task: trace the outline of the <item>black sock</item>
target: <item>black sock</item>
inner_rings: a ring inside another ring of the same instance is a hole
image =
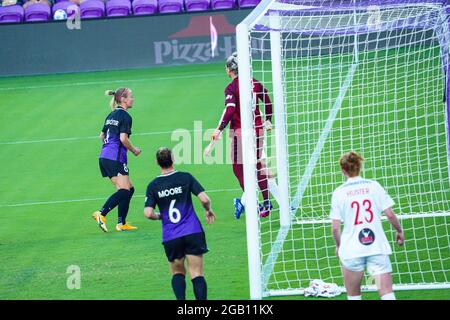
[[[125,225],[126,223],[126,218],[128,214],[129,206],[130,202],[135,190],[134,187],[132,187],[129,192],[129,197],[122,200],[118,205],[118,224],[122,224]]]
[[[195,277],[197,278],[192,279],[193,288],[194,290],[194,294],[196,298],[196,300],[207,300],[207,285],[204,277],[202,276]]]
[[[105,216],[112,210],[124,199],[128,198],[130,193],[130,191],[125,189],[120,189],[115,193],[111,195],[100,210],[101,214]]]
[[[177,300],[185,300],[185,294],[186,288],[185,275],[181,274],[174,274],[172,278],[172,287]]]

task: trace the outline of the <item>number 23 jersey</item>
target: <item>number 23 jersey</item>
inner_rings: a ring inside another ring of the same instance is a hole
[[[145,206],[155,208],[156,204],[158,206],[162,220],[162,233],[163,243],[186,235],[203,232],[202,226],[193,207],[191,193],[196,196],[204,190],[198,181],[189,173],[175,171],[168,174],[158,176],[148,185],[146,193]]]
[[[394,205],[394,201],[381,186],[378,182],[366,179],[359,177],[350,178],[333,192],[330,218],[334,220],[341,220],[344,225],[341,237],[340,245],[338,254],[341,259],[349,259],[381,254],[390,255],[392,251],[383,229],[381,219],[382,212]]]

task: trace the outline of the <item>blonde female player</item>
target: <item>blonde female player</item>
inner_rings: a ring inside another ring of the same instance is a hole
[[[131,133],[132,119],[127,110],[132,108],[134,102],[132,91],[128,88],[120,88],[115,91],[109,90],[104,94],[112,97],[110,104],[112,111],[105,119],[102,130],[100,134],[100,138],[103,142],[103,144],[99,158],[99,165],[102,176],[110,179],[117,191],[112,194],[100,210],[93,213],[93,217],[98,224],[102,231],[107,232],[106,221],[106,215],[118,205],[118,223],[116,226],[116,231],[126,231],[138,229],[126,223],[126,219],[128,212],[130,202],[134,192],[134,188],[129,177],[129,170],[127,166],[127,150],[131,151],[137,157],[142,151],[138,148],[134,147],[129,139]]]
[[[332,206],[330,215],[333,235],[336,245],[336,254],[340,259],[348,300],[361,300],[361,284],[366,266],[369,273],[375,279],[379,294],[382,300],[396,300],[393,292],[391,275],[392,269],[389,257],[392,252],[391,248],[383,230],[381,220],[382,211],[397,232],[396,237],[397,244],[401,246],[404,242],[404,237],[402,229],[398,220],[392,209],[394,202],[378,182],[362,178],[359,174],[364,159],[356,152],[350,152],[343,155],[339,162],[343,175],[347,178],[346,182],[334,191],[332,197]],[[341,220],[344,226],[341,234]]]

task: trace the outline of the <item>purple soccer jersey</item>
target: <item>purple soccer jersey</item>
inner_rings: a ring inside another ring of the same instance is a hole
[[[121,143],[120,138],[120,133],[126,133],[130,136],[131,135],[132,119],[128,112],[121,108],[122,107],[118,107],[106,117],[102,131],[105,135],[104,143],[100,154],[99,158],[103,158],[115,161],[119,161],[121,163],[127,163],[127,150],[125,146]]]
[[[198,181],[189,173],[175,171],[165,175],[161,175],[156,178],[148,185],[146,194],[145,207],[159,208],[162,219],[162,237],[163,243],[181,237],[192,234],[204,232],[200,222],[193,207],[191,193],[196,196],[204,190]]]

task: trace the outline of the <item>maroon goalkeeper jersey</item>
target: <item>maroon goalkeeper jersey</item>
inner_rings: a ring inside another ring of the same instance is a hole
[[[225,89],[225,105],[226,109],[222,117],[222,126],[225,127],[230,121],[231,123],[230,128],[235,131],[241,129],[240,107],[239,94],[239,81],[237,76]],[[252,79],[253,93],[255,95],[256,107],[254,111],[254,124],[256,129],[262,126],[262,122],[261,113],[259,107],[259,101],[262,101],[265,108],[266,119],[271,121],[272,113],[272,104],[267,91],[257,79]]]

